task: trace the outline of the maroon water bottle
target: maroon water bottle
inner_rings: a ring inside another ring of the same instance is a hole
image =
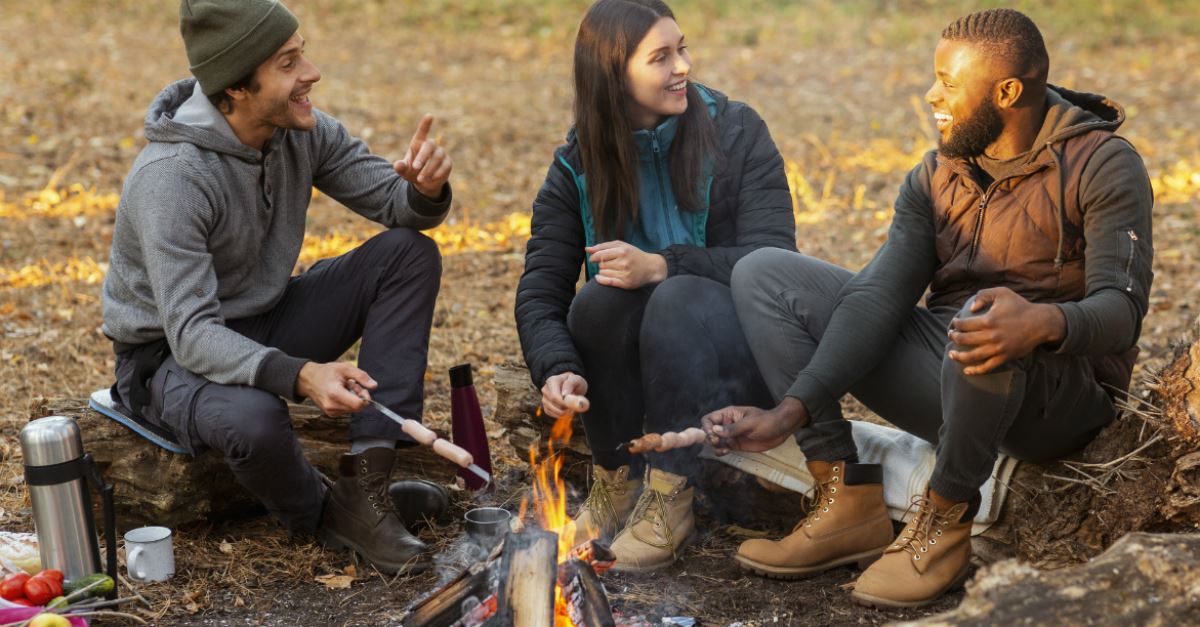
[[[488,440],[475,388],[470,364],[460,364],[449,369],[451,389],[452,438],[454,443],[469,452],[473,457],[475,463],[490,474],[492,470]],[[480,489],[485,483],[481,478],[465,469],[460,469],[459,474],[469,489]]]

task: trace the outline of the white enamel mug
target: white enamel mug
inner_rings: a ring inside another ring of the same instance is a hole
[[[170,578],[175,573],[172,532],[169,528],[158,526],[147,526],[131,530],[124,534],[126,557],[126,565],[129,576],[132,580],[140,582],[162,582]]]

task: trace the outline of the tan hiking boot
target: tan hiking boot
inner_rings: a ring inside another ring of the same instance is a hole
[[[893,532],[887,508],[883,499],[882,470],[879,465],[834,463],[810,461],[807,465],[816,482],[807,515],[794,528],[792,533],[781,540],[751,539],[742,543],[735,557],[742,567],[764,576],[781,579],[793,579],[811,576],[841,565],[859,563],[861,567],[877,558],[891,543]]]
[[[694,488],[684,488],[687,478],[651,468],[647,476],[645,487],[633,510],[625,527],[617,536],[610,547],[617,558],[613,570],[631,572],[654,570],[672,564],[677,558],[678,554],[691,539],[694,533],[694,519],[692,509]]]
[[[589,538],[597,538],[605,542],[610,542],[634,508],[642,481],[635,479],[629,479],[630,465],[623,465],[614,470],[609,470],[595,465],[592,470],[593,481],[587,498],[575,518],[577,538],[583,533]]]
[[[911,608],[929,604],[966,579],[969,569],[971,519],[960,520],[968,508],[968,503],[958,503],[944,510],[937,507],[928,494],[913,498],[913,506],[917,508],[917,513],[879,560],[861,574],[855,584],[852,596],[860,604],[879,607]]]

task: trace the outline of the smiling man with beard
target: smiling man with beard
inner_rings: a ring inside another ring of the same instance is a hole
[[[434,484],[414,480],[388,485],[398,442],[404,439],[399,426],[366,404],[370,396],[407,418],[420,419],[432,312],[440,284],[441,261],[436,244],[418,231],[441,224],[449,211],[451,158],[428,135],[433,118],[424,117],[403,159],[394,163],[373,155],[335,119],[313,108],[310,96],[322,74],[307,58],[295,15],[276,0],[182,0],[180,14],[181,31],[194,78],[168,85],[151,105],[145,121],[146,145],[127,176],[116,216],[109,270],[103,289],[104,333],[114,341],[117,380],[111,396],[124,411],[194,454],[212,448],[224,456],[237,479],[292,531],[314,534],[329,546],[352,547],[384,573],[420,569],[425,546],[404,525],[445,507],[446,493]],[[298,277],[291,276],[304,240],[306,215],[314,187],[362,216],[389,228],[347,254],[320,261]],[[328,486],[300,451],[285,401],[307,398],[332,417],[349,413],[351,452],[341,458],[339,478]],[[336,360],[361,339],[358,367]]]
[[[816,504],[790,535],[777,542],[758,538],[744,542],[735,558],[746,568],[771,577],[802,578],[844,564],[875,562],[856,581],[853,598],[867,605],[912,607],[930,603],[967,577],[971,523],[999,451],[1027,460],[1050,460],[1079,450],[1116,416],[1112,396],[1128,388],[1152,278],[1151,187],[1143,163],[1129,143],[1113,134],[1125,119],[1123,108],[1106,98],[1047,85],[1049,61],[1040,32],[1027,16],[1009,9],[993,9],[965,16],[944,29],[934,57],[935,82],[926,94],[941,136],[939,144],[908,174],[899,192],[888,241],[858,274],[801,254],[766,248],[746,256],[733,270],[732,287],[738,314],[761,371],[779,405],[769,410],[731,406],[703,417],[712,444],[721,450],[764,451],[795,435],[817,484]],[[938,458],[927,490],[914,498],[915,516],[895,538],[883,500],[881,467],[861,463],[838,400],[848,392],[890,422],[935,444]]]

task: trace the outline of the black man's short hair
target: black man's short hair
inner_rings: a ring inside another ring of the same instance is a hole
[[[1021,12],[1011,9],[999,8],[980,11],[962,17],[948,25],[942,32],[942,39],[952,41],[964,41],[984,46],[988,51],[1006,61],[1013,76],[1037,81],[1044,84],[1048,75],[1049,59],[1041,33],[1032,20]]]

